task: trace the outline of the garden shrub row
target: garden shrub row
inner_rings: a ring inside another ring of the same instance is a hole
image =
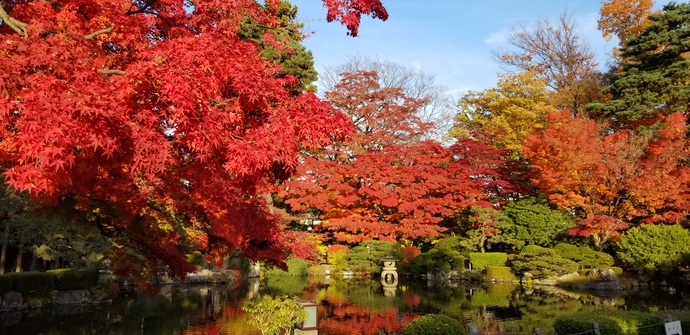
[[[59,291],[86,289],[90,288],[98,284],[98,270],[94,269],[93,270],[84,268],[71,269],[68,268],[64,269],[50,270],[46,272],[54,278],[55,289]]]
[[[554,330],[557,335],[563,335],[580,333],[584,333],[593,330],[593,323],[598,323],[601,335],[655,335],[664,333],[662,320],[660,317],[650,313],[618,310],[598,310],[596,311],[558,316],[554,322]]]
[[[0,275],[0,294],[4,294],[12,290],[12,278],[8,275]]]
[[[490,266],[505,266],[509,256],[505,253],[495,252],[490,252],[488,253],[469,253],[469,259],[473,269],[478,270],[483,270]]]
[[[10,291],[16,291],[23,294],[27,294],[34,291],[40,294],[47,294],[54,290],[64,291],[68,290],[87,289],[96,285],[98,281],[98,270],[78,269],[59,269],[46,272],[23,272],[0,275],[0,294],[4,294]]]

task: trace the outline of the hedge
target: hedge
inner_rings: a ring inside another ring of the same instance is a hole
[[[8,292],[12,290],[12,287],[13,283],[12,278],[8,275],[0,275],[0,295],[3,295]]]
[[[484,280],[490,281],[509,282],[516,281],[517,279],[513,273],[511,267],[499,266],[487,266],[485,270],[486,272],[484,275]]]
[[[466,333],[464,328],[459,321],[448,316],[436,314],[427,314],[416,319],[402,329],[402,335],[463,335]]]
[[[558,316],[554,322],[554,330],[557,335],[563,335],[587,332],[593,330],[593,322],[598,323],[601,335],[655,335],[664,333],[662,318],[650,313],[630,311],[614,310],[598,310],[590,312]]]
[[[17,273],[12,273],[8,274],[12,279],[13,284],[12,286],[12,290],[23,294],[27,294],[33,291],[43,294],[47,294],[55,289],[54,280],[54,276],[45,272],[21,272]]]
[[[54,278],[54,286],[56,290],[62,291],[75,290],[88,289],[98,284],[98,269],[74,268],[63,268],[65,269],[50,270],[46,272]]]
[[[469,258],[471,264],[474,270],[483,270],[489,266],[505,266],[509,256],[505,253],[493,252],[491,253],[470,253]]]

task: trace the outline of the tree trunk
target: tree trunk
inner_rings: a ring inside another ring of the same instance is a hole
[[[19,249],[16,261],[15,272],[21,272],[22,261],[23,257],[24,247],[24,243],[20,243],[19,248]]]
[[[5,228],[2,247],[2,250],[0,254],[0,274],[4,274],[5,270],[5,262],[7,250],[7,246],[9,241],[10,225],[10,221],[6,219],[5,224]]]
[[[37,258],[35,250],[35,245],[32,252],[31,266],[30,264],[30,271],[35,271],[37,263]]]

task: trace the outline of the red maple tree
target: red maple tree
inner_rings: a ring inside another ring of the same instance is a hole
[[[437,224],[457,209],[479,201],[493,200],[495,195],[510,191],[512,187],[501,170],[506,164],[500,157],[502,152],[475,138],[464,138],[448,149],[435,141],[419,141],[420,136],[431,126],[422,122],[415,114],[425,101],[406,97],[400,88],[380,88],[375,72],[342,73],[342,79],[333,92],[325,94],[332,104],[349,116],[356,130],[347,141],[339,142],[307,153],[295,177],[281,186],[281,194],[294,211],[319,210],[323,222],[319,229],[328,238],[343,242],[354,243],[369,239],[392,240],[399,238],[417,239],[435,236],[445,229]]]
[[[576,226],[568,230],[568,234],[575,236],[592,237],[595,246],[597,250],[601,250],[606,242],[610,240],[618,240],[622,234],[620,232],[630,227],[621,220],[620,219],[604,215],[593,215],[580,221],[578,226]]]
[[[611,131],[606,125],[565,112],[550,114],[548,128],[528,138],[523,155],[531,162],[533,183],[558,207],[575,209],[578,215],[587,221],[571,232],[583,235],[597,234],[601,244],[624,227],[620,224],[610,224],[619,220],[635,224],[653,222],[679,222],[686,217],[689,198],[690,170],[683,162],[688,152],[688,142],[685,135],[686,128],[682,114],[674,114],[660,120],[656,131],[638,132],[634,130]],[[607,217],[611,219],[595,219]]]
[[[205,236],[210,254],[219,260],[226,251],[239,249],[251,257],[281,258],[289,241],[260,195],[277,179],[286,178],[296,167],[300,147],[315,147],[346,135],[350,127],[347,119],[312,94],[292,94],[296,77],[279,75],[280,66],[259,56],[258,44],[237,37],[238,24],[249,17],[267,27],[278,26],[275,0],[261,5],[253,0],[226,1],[214,0],[187,1],[179,0],[88,0],[32,1],[0,0],[0,70],[0,161],[7,183],[17,191],[26,191],[42,203],[73,204],[114,240],[114,269],[144,278],[151,272],[169,270],[181,276],[190,269],[181,251],[187,232]],[[331,19],[342,20],[355,35],[361,14],[387,17],[378,0],[352,2],[325,0]],[[286,48],[268,31],[263,39],[277,48]]]

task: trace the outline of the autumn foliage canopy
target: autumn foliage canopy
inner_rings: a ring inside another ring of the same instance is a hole
[[[260,5],[256,1],[110,0],[15,1],[1,0],[0,5],[0,112],[0,159],[7,184],[14,190],[27,192],[44,204],[71,204],[115,240],[115,269],[145,276],[148,271],[167,269],[181,274],[190,269],[179,249],[186,243],[199,243],[219,258],[227,250],[241,250],[251,257],[280,258],[288,244],[260,194],[276,180],[286,178],[297,166],[299,148],[317,147],[347,134],[351,128],[348,119],[312,94],[293,94],[296,77],[279,75],[280,66],[260,57],[257,43],[240,39],[236,33],[240,22],[249,17],[267,27],[277,25],[277,0]],[[384,18],[388,16],[378,0],[358,1],[325,0],[329,20],[340,20],[356,35],[361,14]],[[282,40],[267,31],[262,40],[278,48],[287,48]],[[142,258],[150,261],[148,267],[134,268]]]
[[[557,207],[574,209],[583,220],[579,226],[571,230],[572,234],[584,236],[598,234],[602,243],[628,226],[622,222],[643,223],[665,222],[678,224],[686,217],[689,198],[690,168],[682,164],[687,155],[688,145],[683,114],[675,114],[662,118],[655,131],[627,130],[612,132],[605,123],[599,123],[589,119],[573,116],[567,111],[550,115],[548,127],[527,139],[523,153],[532,162],[533,176],[532,181]]]
[[[416,113],[424,101],[407,97],[400,88],[383,88],[378,84],[376,72],[342,73],[342,79],[332,92],[325,93],[328,100],[352,119],[355,131],[348,140],[322,147],[307,153],[294,178],[282,185],[281,194],[294,211],[317,210],[324,222],[319,228],[328,239],[351,243],[374,239],[394,241],[399,238],[420,239],[436,236],[445,229],[437,224],[458,209],[475,204],[491,205],[490,201],[514,189],[505,173],[505,152],[493,148],[479,138],[465,138],[448,148],[435,141],[419,141],[420,137],[429,126],[418,119]]]

